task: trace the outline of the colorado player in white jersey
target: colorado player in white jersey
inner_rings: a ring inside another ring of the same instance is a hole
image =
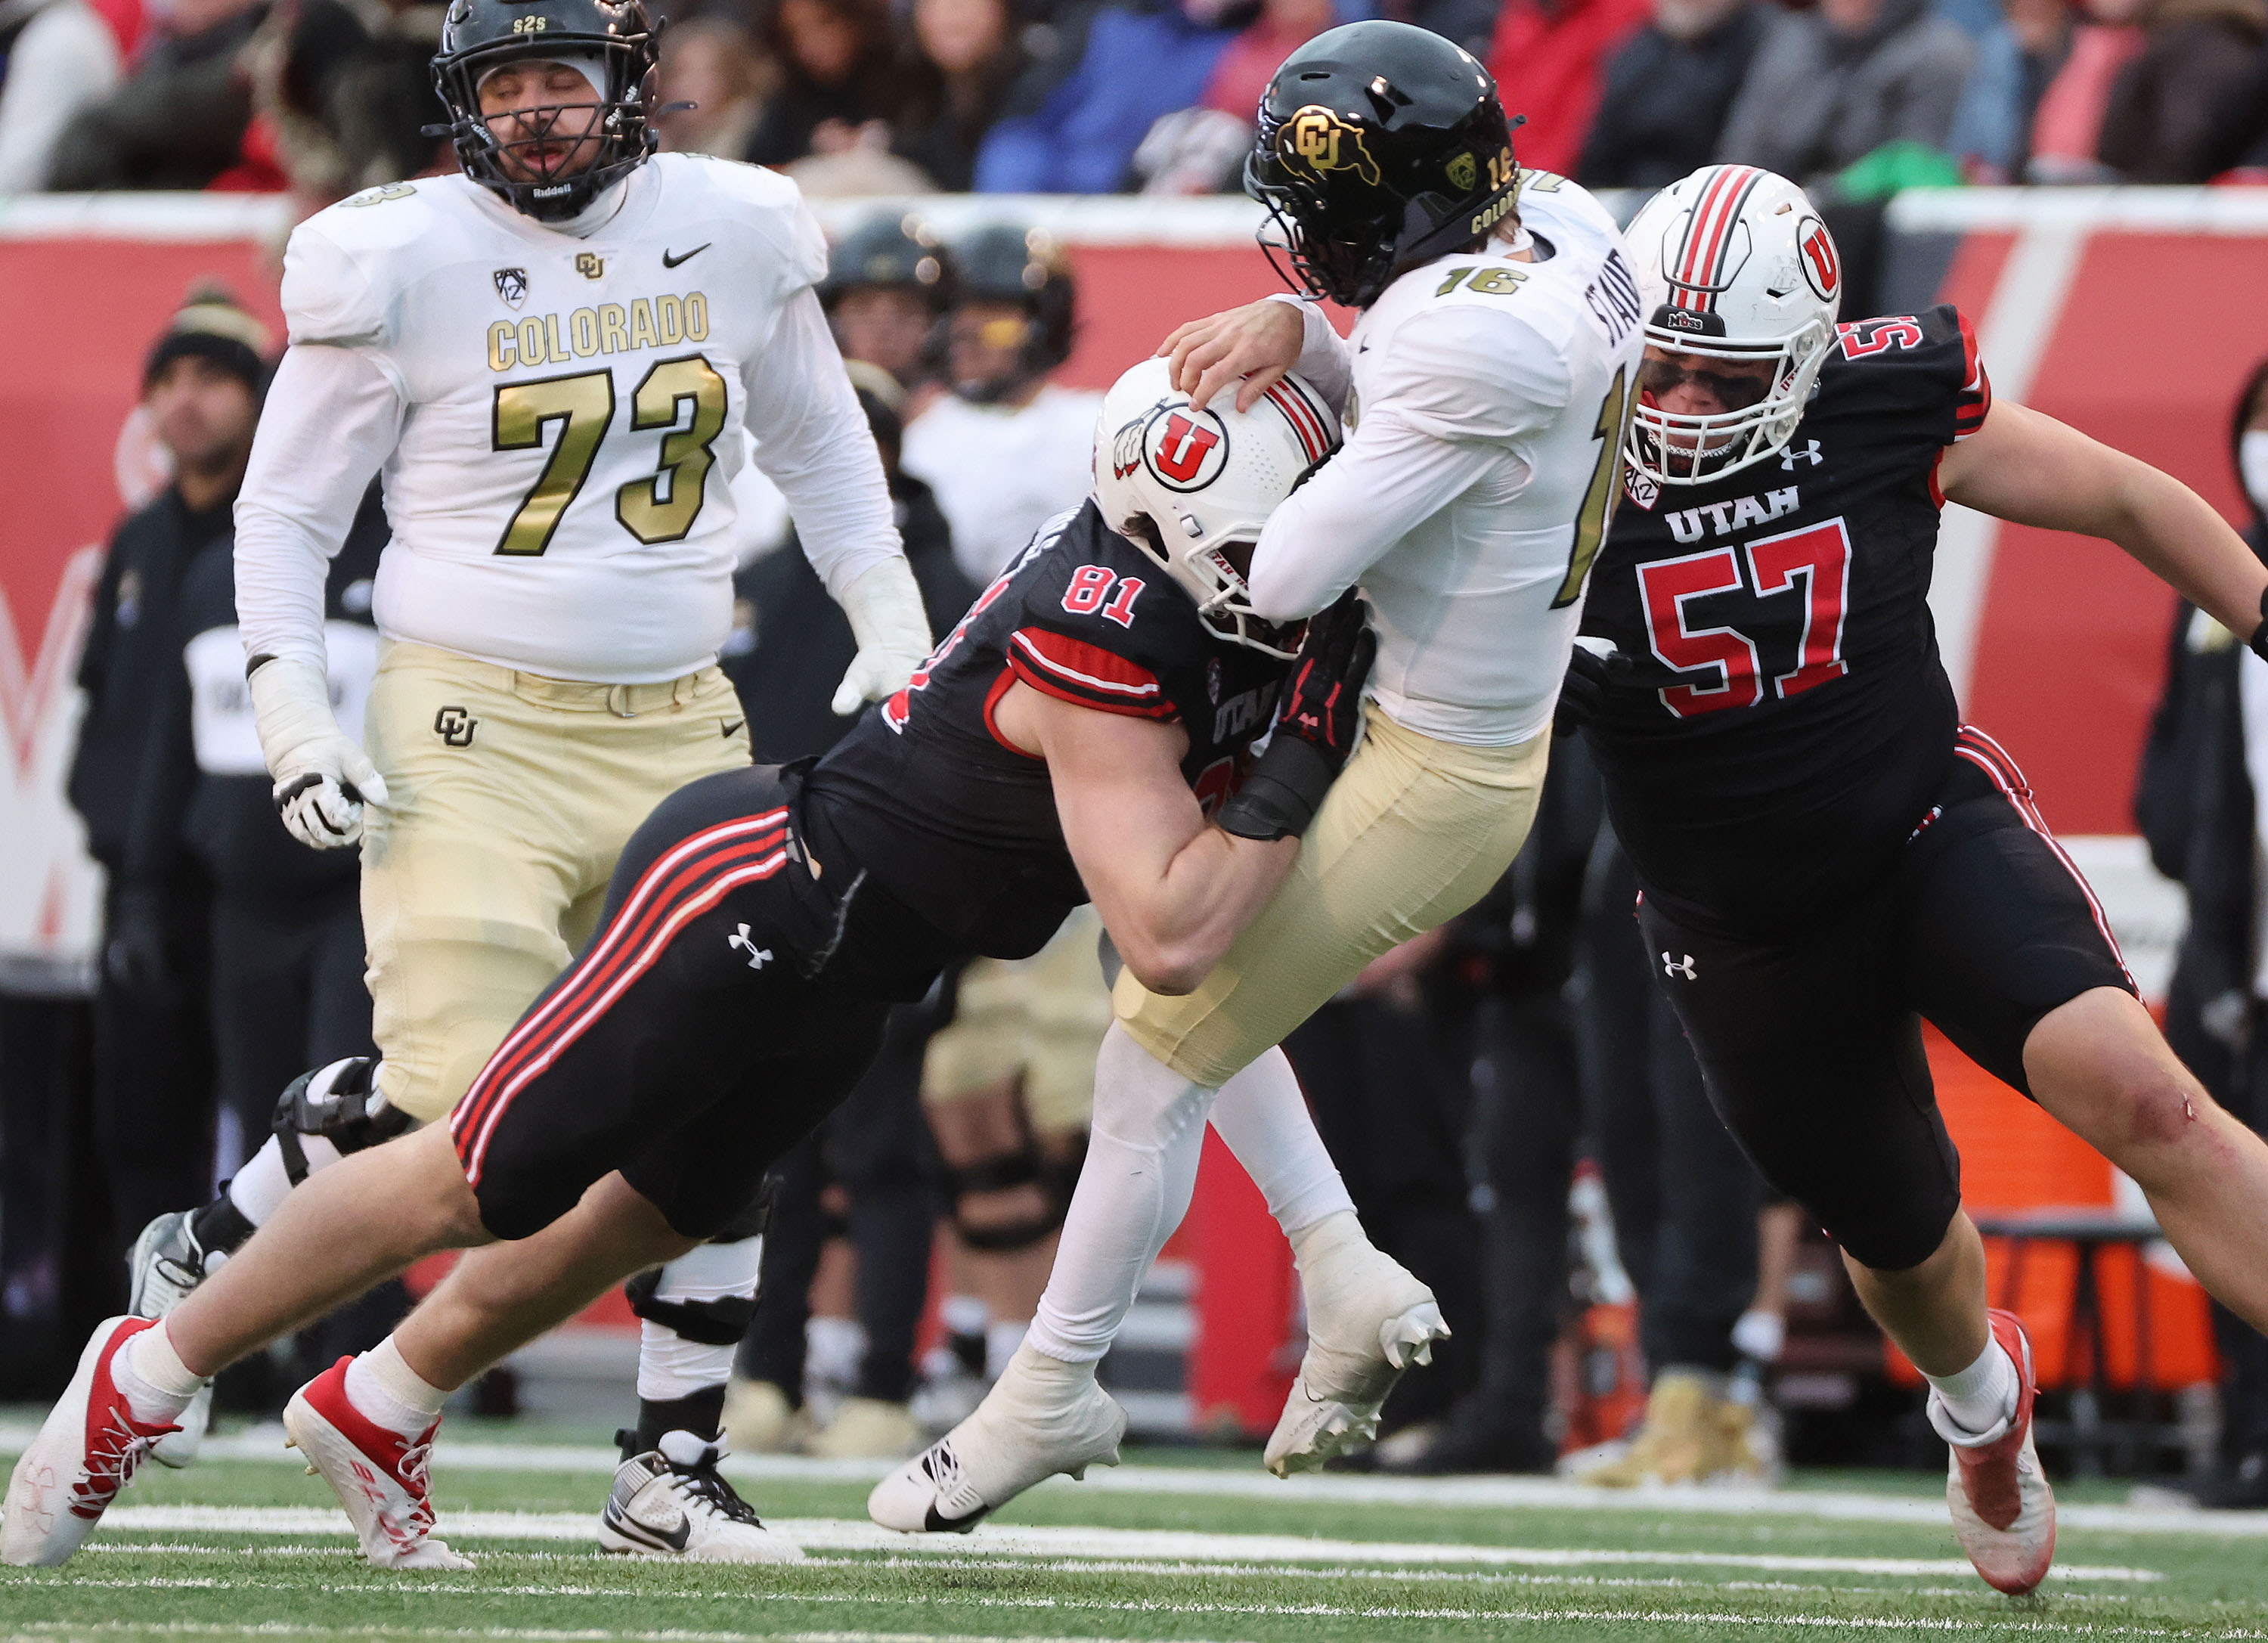
[[[1373,959],[1470,906],[1503,874],[1525,837],[1545,772],[1554,705],[1620,477],[1622,438],[1642,346],[1638,285],[1604,209],[1564,179],[1517,170],[1495,84],[1474,58],[1438,37],[1403,24],[1369,21],[1328,31],[1285,62],[1265,95],[1246,187],[1270,208],[1307,290],[1365,312],[1344,343],[1315,308],[1276,298],[1181,328],[1165,345],[1195,413],[1162,474],[1151,463],[1097,479],[1161,494],[1203,470],[1221,435],[1200,409],[1216,392],[1248,407],[1292,368],[1344,404],[1347,445],[1273,513],[1248,564],[1219,559],[1220,602],[1271,622],[1307,616],[1359,584],[1371,604],[1380,644],[1359,745],[1336,786],[1293,783],[1265,794],[1289,833],[1314,816],[1295,873],[1198,986],[1165,998],[1123,974],[1098,1065],[1092,1140],[1052,1275],[1024,1350],[976,1414],[873,1492],[872,1515],[898,1529],[965,1529],[1041,1477],[1108,1458],[1123,1418],[1092,1379],[1146,1270],[1188,1205],[1207,1115],[1262,1190],[1293,1246],[1306,1295],[1310,1345],[1265,1461],[1278,1475],[1313,1468],[1371,1433],[1395,1378],[1447,1331],[1430,1292],[1364,1237],[1278,1043]]]
[[[287,1091],[273,1138],[213,1205],[153,1222],[135,1250],[134,1310],[161,1316],[268,1217],[307,1170],[448,1112],[520,1013],[592,933],[621,846],[658,801],[689,781],[749,762],[740,707],[714,660],[731,622],[739,477],[750,455],[788,500],[805,550],[849,615],[860,647],[835,703],[845,713],[901,687],[931,643],[873,443],[813,291],[827,261],[822,236],[792,183],[774,173],[691,154],[653,157],[654,36],[638,0],[453,0],[435,66],[464,174],[372,188],[300,224],[287,247],[282,297],[291,343],[272,385],[237,515],[236,587],[260,737],[286,825],[311,846],[363,845],[363,905],[379,1061],[334,1064]],[[718,1418],[733,1346],[751,1314],[761,1248],[755,1205],[734,1227],[630,1289],[643,1320],[639,1415],[598,1533],[607,1551],[741,1560],[789,1555],[716,1474]],[[376,577],[375,618],[387,644],[359,746],[340,731],[324,680],[324,572],[372,475],[381,474],[393,538]],[[429,1395],[382,1351],[357,1362],[353,1381],[380,1424],[423,1426]]]

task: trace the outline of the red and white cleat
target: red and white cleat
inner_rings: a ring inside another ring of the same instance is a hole
[[[377,1567],[469,1571],[475,1565],[432,1535],[434,1517],[427,1490],[430,1454],[438,1420],[413,1440],[379,1426],[357,1411],[348,1398],[344,1380],[352,1358],[344,1358],[293,1395],[283,1416],[290,1447],[300,1449],[310,1474],[321,1476],[336,1494],[356,1528],[365,1558]]]
[[[1993,1336],[2016,1366],[2021,1383],[2016,1410],[2001,1432],[1984,1445],[1951,1444],[1947,1497],[1956,1536],[1982,1578],[1998,1590],[2015,1596],[2029,1593],[2044,1580],[2051,1565],[2056,1541],[2055,1502],[2034,1448],[2033,1417],[2036,1389],[2032,1345],[2021,1323],[2013,1313],[1994,1308],[1988,1315]],[[1948,1427],[1933,1392],[1930,1413],[1941,1436]]]
[[[144,1317],[115,1317],[96,1329],[64,1393],[14,1469],[0,1518],[0,1562],[18,1566],[58,1566],[76,1551],[116,1496],[127,1486],[156,1440],[180,1428],[139,1421],[111,1376],[113,1359],[125,1342],[155,1324]]]

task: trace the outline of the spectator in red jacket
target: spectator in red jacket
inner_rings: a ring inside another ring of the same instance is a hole
[[[1651,16],[1650,0],[1508,0],[1498,23],[1487,65],[1497,79],[1506,114],[1527,117],[1513,140],[1521,166],[1569,175],[1574,171],[1598,107],[1603,69],[1608,60]]]

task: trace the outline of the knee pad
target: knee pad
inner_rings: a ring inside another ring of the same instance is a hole
[[[1049,1160],[1028,1138],[1020,1152],[988,1158],[965,1167],[947,1167],[946,1173],[953,1201],[952,1219],[961,1241],[971,1249],[990,1252],[1010,1252],[1033,1247],[1064,1224],[1084,1157],[1086,1139],[1082,1134],[1077,1155],[1066,1163]],[[972,1227],[964,1212],[963,1199],[972,1193],[999,1191],[1029,1184],[1038,1187],[1044,1201],[1038,1212],[1008,1222]]]
[[[335,1062],[296,1079],[280,1096],[270,1124],[291,1183],[295,1188],[320,1163],[310,1160],[303,1143],[309,1138],[321,1138],[341,1157],[380,1144],[417,1127],[412,1116],[391,1105],[373,1086],[377,1060],[358,1056]]]
[[[657,1266],[634,1277],[625,1285],[625,1293],[635,1316],[666,1327],[684,1340],[713,1347],[737,1345],[753,1322],[758,1302],[754,1286],[747,1295],[731,1295],[711,1299],[663,1300],[659,1293],[666,1268]]]

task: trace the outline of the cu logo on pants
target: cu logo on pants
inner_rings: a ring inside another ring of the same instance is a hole
[[[467,748],[472,746],[477,722],[464,708],[458,706],[444,706],[436,713],[433,729],[445,745],[453,748]]]

